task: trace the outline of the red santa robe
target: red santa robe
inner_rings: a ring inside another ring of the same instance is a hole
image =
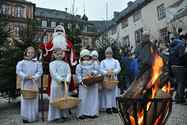
[[[77,94],[77,90],[74,82],[72,70],[72,66],[75,66],[77,63],[75,52],[73,48],[73,46],[69,40],[66,40],[66,41],[68,44],[67,48],[70,48],[70,52],[67,52],[65,51],[66,56],[67,60],[67,62],[69,65],[71,69],[71,83],[69,85],[69,95],[72,95]],[[44,61],[49,62],[50,62],[51,56],[54,49],[53,50],[53,45],[52,40],[50,40],[45,47],[44,49],[44,44],[40,44],[40,49],[44,50]],[[50,93],[51,77],[50,73],[49,71],[48,78],[48,82],[47,93],[50,97]]]

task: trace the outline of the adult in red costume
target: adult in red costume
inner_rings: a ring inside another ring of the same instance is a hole
[[[73,46],[69,40],[66,40],[65,35],[65,29],[60,25],[59,25],[55,28],[53,36],[53,40],[51,40],[47,43],[46,47],[44,44],[40,44],[40,46],[39,48],[43,50],[44,56],[43,54],[44,58],[44,61],[49,62],[50,62],[51,57],[52,53],[55,48],[60,48],[65,51],[66,56],[67,60],[67,62],[69,65],[71,69],[71,81],[69,85],[69,95],[73,95],[78,93],[77,92],[73,78],[72,67],[73,65],[74,67],[77,63],[75,52],[73,48]],[[48,78],[48,84],[47,93],[50,97],[50,93],[51,77],[50,73],[49,71]]]

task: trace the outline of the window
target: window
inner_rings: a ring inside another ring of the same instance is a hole
[[[167,28],[163,28],[165,29],[161,29],[160,32],[162,39],[162,40],[166,40],[168,37],[168,33]]]
[[[127,36],[123,38],[123,45],[125,46],[129,46],[130,45],[129,42],[129,36]]]
[[[133,18],[134,22],[135,22],[140,19],[141,19],[141,11],[139,11],[133,15]]]
[[[122,29],[128,26],[128,20],[124,20],[122,23]]]
[[[1,7],[1,13],[6,14],[8,14],[8,5],[6,4],[2,4]]]
[[[16,26],[14,28],[14,36],[18,37],[19,35],[19,28],[20,27]]]
[[[113,27],[112,30],[112,35],[116,33],[117,32],[116,27]]]
[[[83,29],[84,32],[87,32],[87,26],[84,26]]]
[[[136,44],[140,42],[141,41],[143,32],[143,28],[140,29],[136,31],[135,32],[135,38]]]
[[[88,46],[88,38],[85,38],[84,41],[84,46]]]
[[[46,44],[48,43],[47,39],[47,35],[46,34],[43,38],[43,43]]]
[[[64,23],[62,22],[60,22],[60,25],[64,27]]]
[[[72,26],[69,22],[68,24],[68,28],[69,30]]]
[[[157,8],[158,16],[159,20],[165,18],[165,11],[164,4],[163,4],[158,7]]]
[[[40,12],[40,15],[43,16],[44,16],[44,12]]]
[[[56,22],[55,21],[51,21],[51,27],[56,27]]]
[[[16,17],[21,18],[22,16],[22,7],[21,6],[17,6],[16,9]]]
[[[46,20],[42,20],[42,27],[47,27],[47,21]]]

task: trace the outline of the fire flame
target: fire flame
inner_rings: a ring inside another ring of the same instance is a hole
[[[156,51],[155,54],[155,59],[153,63],[153,73],[152,73],[153,75],[151,80],[148,84],[146,88],[150,88],[153,84],[155,84],[155,86],[156,87],[152,88],[152,92],[151,99],[155,98],[155,95],[159,88],[159,84],[156,84],[155,83],[155,82],[159,76],[162,72],[163,61],[162,59]],[[137,113],[138,123],[138,124],[142,124],[143,122],[144,111],[142,109],[141,113]],[[168,82],[168,86],[165,85],[162,89],[164,91],[168,93],[170,93],[170,82]],[[131,115],[130,118],[132,125],[135,125],[135,120]],[[150,107],[151,102],[149,102],[146,107],[147,112],[148,111]],[[153,49],[151,45],[151,51],[153,54]]]

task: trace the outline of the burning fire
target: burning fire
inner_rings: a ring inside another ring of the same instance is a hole
[[[162,72],[163,61],[162,59],[156,51],[155,56],[155,57],[152,68],[153,68],[153,73],[152,73],[153,75],[151,80],[148,84],[146,88],[150,88],[154,83],[155,85],[154,89],[153,87],[152,90],[152,94],[150,98],[152,99],[155,98],[155,95],[159,88],[159,84],[155,84],[157,83],[155,82],[159,76]],[[142,124],[143,122],[144,112],[142,109],[141,113],[137,113],[138,123],[138,124]],[[170,82],[168,82],[168,86],[165,85],[162,89],[164,91],[168,93],[170,93]],[[135,125],[135,120],[131,115],[130,118],[132,125]],[[146,107],[147,112],[148,111],[150,107],[151,102],[149,102]],[[151,46],[151,51],[153,54],[153,50]],[[158,122],[159,117],[157,120]]]

